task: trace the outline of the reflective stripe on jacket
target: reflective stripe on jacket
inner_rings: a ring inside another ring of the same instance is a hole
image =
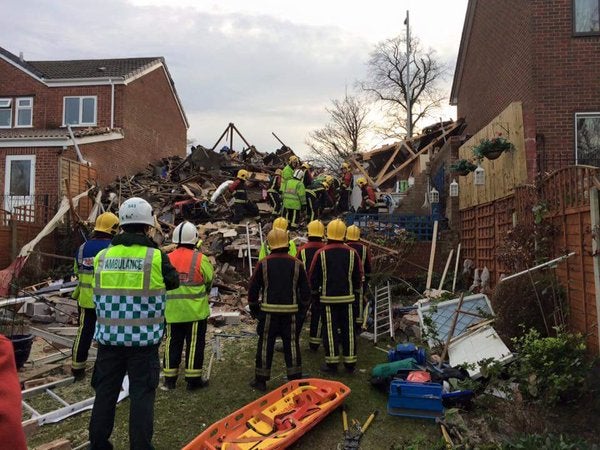
[[[122,346],[145,346],[158,344],[162,338],[164,327],[164,314],[166,295],[166,289],[162,273],[162,253],[157,249],[136,244],[131,246],[116,245],[100,252],[94,260],[94,280],[93,291],[97,317],[96,329],[94,337],[100,344]]]
[[[287,209],[300,210],[306,203],[305,187],[301,180],[292,179],[285,182],[285,189],[282,196],[283,200],[283,207]]]
[[[199,251],[184,247],[179,247],[168,255],[170,261],[180,275],[180,285],[178,289],[167,291],[167,302],[165,312],[166,321],[170,323],[191,322],[206,319],[210,314],[208,299],[212,282],[213,268],[209,260]]]
[[[94,308],[93,293],[92,289],[94,268],[93,266],[94,258],[100,251],[108,247],[111,241],[110,239],[90,239],[79,247],[76,255],[76,259],[74,263],[74,272],[78,277],[78,284],[72,295],[73,298],[77,299],[80,307],[85,308]]]

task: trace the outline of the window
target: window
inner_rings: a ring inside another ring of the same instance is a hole
[[[600,112],[596,113],[575,113],[576,139],[576,163],[584,165],[600,166]]]
[[[12,103],[12,99],[6,98],[0,98],[0,128],[10,128],[12,119],[12,111],[11,107]]]
[[[579,35],[600,34],[600,0],[573,0],[573,29],[574,33]]]
[[[35,155],[6,155],[4,197],[4,203],[3,208],[12,214],[12,218],[23,221],[34,221],[34,206],[35,166],[36,159]]]
[[[16,98],[16,114],[15,127],[31,127],[32,125],[33,102],[33,98]]]
[[[88,97],[64,97],[64,104],[63,125],[69,125],[83,126],[86,125],[96,125],[96,96],[90,96]]]

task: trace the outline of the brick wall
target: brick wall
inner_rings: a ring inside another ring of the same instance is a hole
[[[153,71],[126,86],[118,86],[115,95],[116,110],[122,111],[123,122],[116,125],[123,127],[124,139],[80,146],[85,159],[91,162],[93,167],[97,169],[99,182],[104,185],[113,181],[117,175],[131,175],[143,169],[150,163],[165,157],[175,155],[185,156],[187,130],[170,89],[168,80],[162,68]]]
[[[523,101],[527,159],[533,163],[528,168],[530,179],[536,174],[536,159],[544,157],[546,170],[555,169],[566,161],[574,161],[574,113],[579,112],[598,112],[600,103],[600,44],[600,36],[572,37],[572,0],[557,0],[550,2],[546,0],[478,0],[475,7],[471,32],[463,46],[464,55],[462,75],[458,92],[458,116],[467,119],[467,133],[473,134],[486,125],[513,101]]]

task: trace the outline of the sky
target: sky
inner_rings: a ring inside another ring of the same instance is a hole
[[[305,0],[294,2],[283,0],[87,0],[26,0],[2,0],[0,19],[0,46],[15,54],[24,53],[25,60],[52,60],[164,56],[189,121],[188,139],[211,149],[230,122],[234,123],[247,140],[261,151],[272,151],[281,146],[270,133],[274,132],[300,155],[307,154],[306,139],[311,130],[323,127],[329,121],[326,109],[332,101],[353,93],[357,82],[365,78],[367,60],[376,43],[407,32],[403,22],[409,10],[411,33],[419,38],[423,47],[435,49],[437,56],[451,69],[442,89],[449,95],[468,0],[375,0],[356,2],[333,0]],[[446,105],[430,122],[455,118],[455,108]],[[234,140],[234,147],[241,147],[244,143]],[[373,147],[381,142],[371,141]]]

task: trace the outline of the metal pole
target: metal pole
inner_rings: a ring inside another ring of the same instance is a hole
[[[509,276],[503,278],[498,282],[501,282],[523,275],[539,269],[559,262],[572,256],[576,254],[574,251],[570,253],[562,256],[525,270]]]
[[[406,84],[406,95],[407,117],[407,138],[412,138],[412,122],[411,99],[411,92],[410,88],[411,84],[410,73],[410,31],[409,16],[409,12],[407,9],[406,14],[406,18],[404,23],[406,26],[406,59],[407,57],[406,66],[407,79]]]

